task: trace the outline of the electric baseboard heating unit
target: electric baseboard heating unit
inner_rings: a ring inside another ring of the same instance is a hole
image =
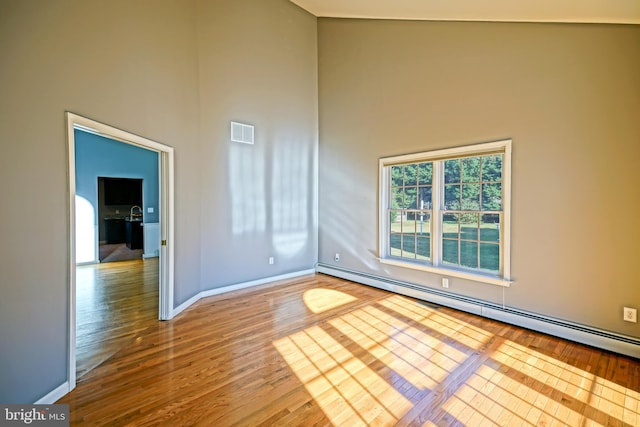
[[[237,122],[231,121],[231,141],[236,142],[248,144],[254,144],[254,126]]]

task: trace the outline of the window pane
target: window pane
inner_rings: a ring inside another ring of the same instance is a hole
[[[421,235],[430,235],[430,225],[431,227],[430,220],[431,214],[428,212],[421,212],[416,214],[416,232]]]
[[[401,235],[399,234],[391,234],[390,237],[390,255],[393,256],[400,256],[401,254]]]
[[[407,215],[404,219],[402,223],[402,232],[405,233],[410,233],[414,234],[416,231],[416,227],[415,214],[413,213],[407,213]]]
[[[444,263],[458,264],[458,240],[443,240],[443,252],[442,257]]]
[[[482,181],[486,182],[489,181],[501,181],[502,175],[502,155],[493,155],[491,156],[484,156],[482,159]]]
[[[432,186],[422,186],[418,188],[418,198],[417,205],[418,209],[432,209]]]
[[[462,182],[480,182],[480,157],[473,157],[469,158],[462,159]]]
[[[404,185],[407,186],[413,185],[414,187],[417,183],[417,165],[415,164],[404,165]]]
[[[402,257],[407,258],[415,259],[415,236],[411,235],[403,234],[402,237]]]
[[[499,272],[499,244],[480,243],[480,268],[484,269]]]
[[[460,210],[460,185],[446,185],[444,193],[444,200],[445,210]]]
[[[461,238],[469,240],[478,240],[478,214],[460,214],[461,230]]]
[[[391,169],[391,185],[394,186],[402,186],[403,184],[403,166],[392,166]]]
[[[402,208],[403,204],[403,196],[402,187],[392,187],[391,202],[391,208],[398,209]]]
[[[500,216],[496,214],[486,214],[481,216],[480,235],[480,240],[484,241],[493,242],[498,242],[500,239],[500,227],[499,220]]]
[[[418,183],[421,185],[429,184],[428,185],[432,184],[432,163],[431,162],[427,163],[423,163],[419,164],[418,169]]]
[[[401,224],[402,226],[401,220],[402,216],[401,212],[397,211],[390,211],[389,217],[390,223],[390,231],[393,233],[398,233],[402,231]]]
[[[444,162],[445,176],[445,183],[460,183],[460,160],[448,160]]]
[[[443,227],[442,231],[443,233],[443,237],[448,238],[459,238],[459,214],[443,214]]]
[[[460,251],[461,265],[465,267],[474,268],[478,268],[478,245],[476,242],[472,242],[460,241]]]
[[[430,237],[417,237],[417,259],[422,260],[430,260]]]
[[[502,210],[502,189],[500,183],[494,184],[482,184],[482,210],[490,210],[497,211]]]
[[[404,188],[404,196],[403,207],[406,209],[416,209],[417,206],[416,201],[416,195],[417,191],[416,187],[410,187],[408,188]]]
[[[461,210],[479,210],[480,206],[480,184],[462,184],[462,203]]]

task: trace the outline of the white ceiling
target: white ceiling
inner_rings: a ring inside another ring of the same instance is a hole
[[[547,22],[600,23],[640,24],[640,0],[470,0],[289,0],[319,17],[426,20],[463,21]]]

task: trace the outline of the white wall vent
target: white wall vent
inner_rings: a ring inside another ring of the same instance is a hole
[[[231,121],[231,141],[236,142],[250,144],[254,144],[254,127],[255,126]]]

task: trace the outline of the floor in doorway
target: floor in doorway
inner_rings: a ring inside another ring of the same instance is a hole
[[[99,248],[100,263],[122,261],[126,260],[141,259],[143,254],[143,249],[129,249],[124,242],[117,244],[101,244]]]
[[[83,376],[124,347],[137,337],[144,336],[143,331],[158,323],[158,289],[159,273],[158,258],[78,266],[76,270],[76,371],[79,382]]]

